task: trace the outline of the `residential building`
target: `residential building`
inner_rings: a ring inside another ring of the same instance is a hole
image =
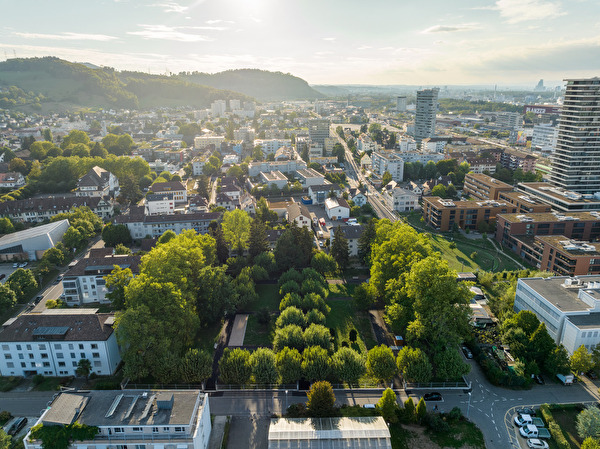
[[[97,249],[91,249],[88,257],[82,258],[64,274],[63,283],[64,298],[69,306],[77,306],[92,303],[110,303],[110,299],[105,296],[109,291],[106,286],[105,277],[111,273],[116,265],[123,269],[129,268],[132,272],[134,276],[139,274],[139,264],[142,256],[130,255],[115,255],[113,248],[101,248]]]
[[[435,88],[433,89],[425,89],[417,91],[416,102],[416,112],[414,136],[419,148],[423,139],[435,136],[436,115],[438,104],[438,97],[439,89]]]
[[[425,223],[442,232],[448,231],[452,230],[455,225],[462,229],[477,230],[480,222],[487,224],[491,223],[495,220],[497,215],[503,213],[515,213],[516,207],[507,203],[492,200],[478,201],[455,201],[444,199],[437,197],[423,197],[423,216]]]
[[[253,143],[255,139],[255,131],[253,128],[247,127],[243,127],[234,130],[234,139],[237,140],[241,140],[245,143]]]
[[[297,203],[293,203],[288,205],[287,204],[285,218],[289,223],[294,222],[300,227],[305,227],[309,229],[311,228],[312,224],[310,213],[305,205]]]
[[[119,449],[132,448],[143,449],[148,447],[155,449],[207,449],[211,431],[211,419],[208,395],[196,390],[93,390],[85,391],[62,392],[44,411],[35,425],[52,426],[65,426],[77,422],[84,425],[98,427],[97,436],[87,440],[75,440],[68,442],[71,449]],[[29,432],[24,439],[25,449],[42,449],[42,441],[32,439]]]
[[[375,152],[371,154],[372,166],[371,168],[374,173],[381,177],[388,171],[391,175],[393,180],[400,183],[403,179],[404,169],[404,160],[398,156],[392,153]]]
[[[502,166],[511,170],[521,169],[524,173],[530,172],[534,172],[536,164],[537,157],[531,154],[527,153],[519,152],[512,150],[505,150],[502,154],[501,158],[501,162]]]
[[[394,211],[401,212],[416,210],[420,209],[419,200],[419,195],[409,190],[397,187],[388,190],[384,190],[383,196],[389,208]]]
[[[215,206],[218,207],[222,207],[229,211],[236,209],[238,202],[234,200],[229,196],[223,193],[218,193],[215,200]]]
[[[76,191],[75,190],[76,196],[99,197],[116,197],[120,194],[119,187],[119,182],[116,176],[109,172],[97,166],[95,166],[82,177],[78,181]]]
[[[491,174],[495,174],[497,162],[494,158],[486,158],[478,157],[476,158],[468,158],[464,160],[469,164],[469,169],[474,173],[480,174],[486,172]]]
[[[62,220],[5,235],[0,238],[0,261],[9,261],[14,259],[23,260],[39,260],[45,251],[53,247],[62,240],[64,234],[70,226],[69,221],[65,219]]]
[[[535,198],[528,196],[516,191],[501,191],[498,195],[498,201],[504,201],[517,207],[517,213],[532,213],[551,212],[551,206]]]
[[[261,181],[269,187],[275,185],[279,189],[281,189],[288,184],[288,178],[279,171],[273,171],[271,172],[261,172],[260,175]]]
[[[216,150],[220,150],[221,146],[225,139],[225,136],[207,135],[205,136],[198,136],[194,138],[194,148],[197,150],[212,149]]]
[[[188,205],[188,213],[199,212],[208,212],[209,208],[209,204],[207,199],[200,195],[196,195],[189,198]]]
[[[145,198],[145,203],[144,201],[146,215],[152,215],[173,214],[175,211],[175,202],[173,197],[173,193],[168,193],[164,194],[148,194]]]
[[[383,418],[379,417],[337,418],[281,418],[271,419],[268,434],[268,449],[305,448],[325,448],[392,449],[390,433],[387,425]]]
[[[535,124],[533,128],[532,141],[531,146],[532,150],[538,150],[544,152],[552,152],[557,145],[558,133],[558,128],[553,126],[550,122],[543,124]]]
[[[372,140],[367,134],[361,133],[357,141],[357,150],[360,152],[365,152],[370,151],[372,152],[377,151],[378,147],[377,143]]]
[[[50,196],[50,197],[8,201],[0,203],[0,215],[11,219],[11,220],[29,223],[39,223],[50,220],[56,215],[70,212],[72,208],[86,206],[90,208],[95,214],[104,219],[112,217],[114,210],[113,202],[107,197],[85,197],[63,196]]]
[[[499,112],[496,116],[496,125],[500,128],[506,130],[514,130],[522,125],[522,119],[520,114],[516,112]]]
[[[361,168],[363,168],[369,170],[372,168],[372,159],[368,154],[364,154],[361,158],[360,163]]]
[[[261,146],[264,155],[275,154],[281,147],[285,147],[289,149],[293,147],[290,139],[254,139],[254,146]]]
[[[242,193],[242,189],[235,184],[234,183],[226,184],[225,185],[222,181],[221,188],[220,194],[221,193],[227,195],[230,199],[237,203],[237,201],[238,203]]]
[[[563,236],[567,239],[594,241],[600,239],[600,212],[574,212],[567,215],[558,212],[546,213],[503,213],[497,217],[496,232],[496,240],[516,252],[519,248],[518,237],[527,236],[532,237],[538,235],[556,235]]]
[[[253,216],[256,212],[256,207],[257,203],[256,199],[252,195],[248,193],[244,193],[240,198],[239,203],[239,208]]]
[[[349,206],[347,202],[344,198],[326,198],[324,202],[325,207],[325,211],[328,217],[332,220],[340,220],[349,218],[350,210]]]
[[[589,211],[600,211],[600,199],[596,195],[588,194],[581,194],[574,191],[570,191],[555,187],[548,183],[540,182],[532,182],[530,183],[518,183],[517,189],[527,195],[537,199],[550,205],[553,210],[562,212]]]
[[[399,112],[406,112],[407,103],[407,99],[406,96],[397,96],[396,101],[396,111]]]
[[[309,139],[313,142],[319,143],[323,146],[326,138],[330,137],[330,121],[322,119],[315,119],[313,120],[309,120],[308,127],[309,135]]]
[[[32,376],[37,374],[54,377],[75,375],[78,364],[82,358],[91,361],[91,372],[100,375],[113,375],[121,360],[114,328],[114,314],[98,313],[98,309],[46,309],[41,313],[30,313],[22,314],[5,322],[0,333],[0,345],[2,352],[0,359],[0,372],[2,376]]]
[[[320,185],[313,185],[309,186],[308,191],[308,195],[312,200],[314,204],[323,204],[328,197],[332,195],[332,191],[335,197],[340,196],[342,191],[338,184],[329,184],[325,183]]]
[[[529,310],[536,314],[539,320],[545,323],[547,331],[557,344],[562,344],[570,355],[583,344],[590,352],[600,341],[600,276],[587,276],[567,277],[561,276],[545,278],[522,278],[518,280],[514,304],[514,311]]]
[[[307,168],[305,169],[301,169],[296,172],[298,178],[303,187],[308,187],[312,185],[320,185],[324,184],[325,180],[324,175],[318,172],[312,168]]]
[[[472,173],[468,173],[465,175],[463,192],[474,198],[482,200],[498,200],[500,192],[509,192],[513,190],[512,186],[485,174]]]
[[[401,152],[397,155],[402,158],[405,163],[410,162],[412,163],[419,162],[425,165],[430,161],[437,163],[445,158],[443,153],[432,152],[414,151],[408,151],[406,152]]]
[[[22,174],[17,172],[9,172],[7,173],[0,173],[0,188],[18,188],[24,186],[26,183],[26,181]]]
[[[439,137],[429,137],[422,140],[420,149],[425,152],[432,153],[439,153],[443,154],[445,146],[447,143],[448,139],[444,137],[445,138]]]
[[[298,170],[307,168],[306,162],[296,156],[295,158],[289,160],[256,162],[251,162],[248,167],[248,175],[251,177],[256,177],[261,172],[281,171],[283,173],[292,173]],[[298,155],[294,152],[295,156]]]
[[[204,234],[208,233],[209,225],[212,221],[219,221],[222,213],[214,212],[212,213],[194,213],[170,215],[159,215],[149,216],[139,213],[118,216],[114,219],[116,224],[123,224],[127,226],[133,239],[141,239],[150,236],[150,238],[159,238],[165,231],[170,230],[178,234],[185,230],[192,229],[200,234]],[[223,196],[229,200],[228,196]]]
[[[182,182],[178,181],[171,181],[169,182],[157,182],[151,185],[150,190],[155,194],[162,195],[170,193],[173,195],[173,200],[177,203],[187,203],[187,191],[186,187]]]
[[[359,249],[359,240],[365,228],[361,225],[357,224],[355,225],[349,225],[333,226],[330,230],[330,244],[332,244],[335,236],[335,233],[339,230],[348,242],[349,253],[350,257],[357,257]]]
[[[213,117],[222,117],[225,115],[227,107],[226,102],[225,100],[215,100],[211,105],[211,113]]]
[[[599,129],[600,113],[600,78],[596,77],[589,79],[568,79],[566,90],[558,125],[558,136],[556,148],[552,156],[552,170],[550,174],[550,182],[560,188],[584,194],[592,194],[600,192],[600,133]]]
[[[367,204],[368,200],[367,201],[366,191],[361,191],[360,189],[356,188],[350,188],[349,191],[349,199],[353,202],[355,206],[361,207],[366,204]]]
[[[309,160],[314,163],[316,159],[321,158],[324,156],[323,151],[323,144],[322,144],[315,142],[309,142],[308,146],[308,150]]]

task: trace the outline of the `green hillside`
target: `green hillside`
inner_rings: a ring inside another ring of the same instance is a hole
[[[262,101],[296,100],[303,99],[312,100],[325,97],[324,95],[310,87],[306,81],[293,75],[280,72],[272,72],[255,69],[240,69],[236,70],[230,70],[213,74],[196,72],[179,73],[179,78],[199,84],[221,89],[227,89],[243,93]]]

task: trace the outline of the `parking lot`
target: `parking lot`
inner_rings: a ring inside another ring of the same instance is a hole
[[[4,283],[6,280],[18,267],[13,267],[13,262],[2,262],[4,263],[0,263],[0,282]],[[26,267],[27,268],[31,267],[29,263]]]

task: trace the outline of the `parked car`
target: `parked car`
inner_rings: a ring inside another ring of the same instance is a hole
[[[19,263],[18,262],[14,262],[16,263],[13,263],[13,268],[17,268],[19,267]]]
[[[537,374],[532,374],[531,376],[534,380],[536,383],[541,385],[545,384],[545,380],[544,379],[541,375]]]
[[[28,419],[24,417],[20,417],[11,425],[8,431],[8,435],[14,436],[18,434],[27,423]]]
[[[7,275],[3,273],[1,274],[0,275],[0,280],[3,280],[6,276]]]
[[[55,285],[59,284],[63,279],[63,276],[61,275],[59,275],[54,282]]]
[[[423,399],[426,401],[440,401],[442,400],[442,396],[440,393],[436,392],[430,392],[432,393],[427,393],[423,395]]]
[[[471,359],[473,358],[473,354],[472,353],[466,346],[462,346],[462,351],[465,356],[467,359]]]
[[[38,295],[34,300],[34,304],[38,304],[43,298],[43,296],[42,295]]]
[[[536,438],[532,438],[527,440],[527,444],[529,448],[538,449],[548,449],[549,447],[548,443],[542,440]]]
[[[516,410],[516,413],[521,415],[524,414],[532,416],[536,416],[536,410],[530,407],[523,407],[521,408]]]
[[[26,261],[21,263],[17,266],[20,268],[25,268],[28,264],[28,262]]]
[[[598,379],[598,376],[596,372],[594,371],[589,371],[584,374],[589,378],[589,379],[594,380]],[[1,277],[0,277],[1,280],[3,278]]]

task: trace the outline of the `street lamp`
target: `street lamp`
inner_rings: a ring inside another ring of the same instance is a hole
[[[470,406],[471,398],[471,394],[473,393],[469,392],[468,395],[469,396],[468,403],[467,415],[467,419],[469,419]]]
[[[287,406],[288,402],[287,400],[288,390],[285,390],[285,408],[284,412],[287,411],[288,405]],[[283,416],[283,413],[282,414]]]

